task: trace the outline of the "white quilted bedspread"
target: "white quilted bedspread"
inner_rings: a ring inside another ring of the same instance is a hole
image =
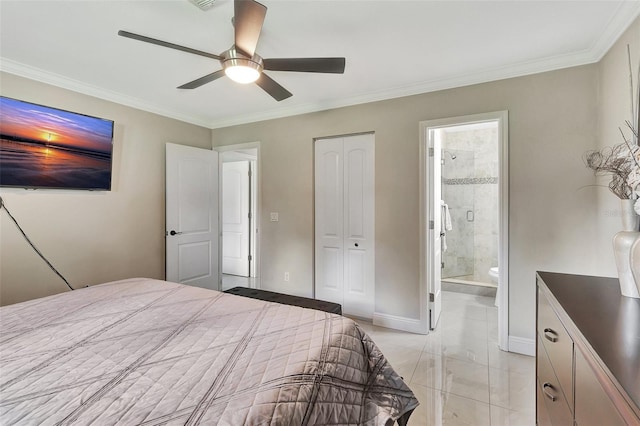
[[[350,319],[323,312],[272,303],[152,279],[129,279],[105,284],[0,308],[0,424],[182,425],[203,424],[240,425],[325,425],[348,424],[384,425],[417,406],[417,400],[366,334]]]

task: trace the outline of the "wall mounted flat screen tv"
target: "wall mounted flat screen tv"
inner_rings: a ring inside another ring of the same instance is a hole
[[[0,186],[6,187],[100,190],[111,190],[113,134],[113,121],[26,102],[6,97],[0,96]]]

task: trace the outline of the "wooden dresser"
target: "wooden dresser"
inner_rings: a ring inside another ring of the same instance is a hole
[[[562,425],[597,426],[640,425],[640,299],[621,297],[618,279],[542,272],[537,272],[537,279],[537,425]]]

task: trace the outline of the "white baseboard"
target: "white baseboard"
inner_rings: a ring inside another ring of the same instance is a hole
[[[518,353],[523,355],[536,356],[536,344],[534,339],[530,339],[513,336],[509,336],[509,343],[508,347],[510,352]]]
[[[374,313],[372,320],[374,325],[397,330],[420,334],[427,334],[428,330],[428,325],[423,323],[417,319],[403,317],[380,313]],[[536,352],[536,347],[535,340],[514,336],[509,336],[509,352],[512,352],[524,355],[535,356]]]
[[[372,319],[374,325],[418,334],[428,334],[428,324],[423,324],[420,320],[416,319],[379,313],[374,313]]]

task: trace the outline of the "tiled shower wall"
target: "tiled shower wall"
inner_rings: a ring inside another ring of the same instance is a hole
[[[449,207],[452,220],[453,229],[446,232],[447,251],[443,253],[444,268],[442,274],[443,278],[453,277],[484,282],[491,282],[488,274],[489,268],[498,265],[498,173],[499,172],[497,126],[489,128],[444,132],[442,142],[443,150],[457,156],[453,161],[448,153],[443,152],[444,163],[442,167],[442,197]]]

